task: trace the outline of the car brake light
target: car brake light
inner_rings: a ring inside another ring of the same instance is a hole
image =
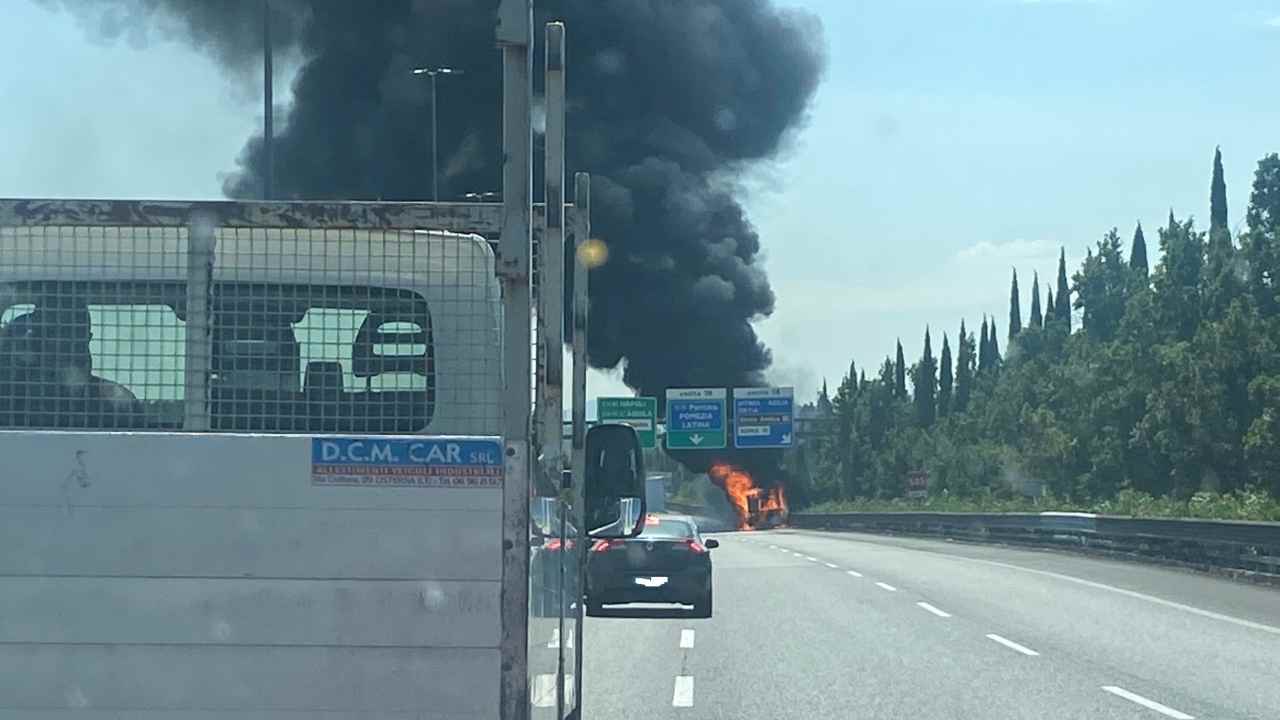
[[[691,552],[695,554],[706,554],[708,551],[702,544],[695,540],[687,540],[685,543]]]
[[[553,551],[561,549],[563,544],[561,540],[557,538],[554,538],[547,541],[545,545],[545,549]]]

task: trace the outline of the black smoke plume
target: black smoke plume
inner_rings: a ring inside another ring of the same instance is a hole
[[[559,18],[567,23],[569,58],[568,170],[593,174],[593,234],[608,243],[609,261],[591,274],[590,362],[610,369],[625,361],[624,382],[645,394],[661,395],[670,386],[728,386],[760,383],[771,358],[750,323],[773,312],[774,296],[760,264],[760,240],[735,195],[735,179],[754,163],[774,157],[803,118],[824,66],[820,24],[810,16],[777,8],[768,0],[556,0],[537,3],[537,38],[545,21]],[[466,74],[439,79],[440,196],[445,200],[500,189],[500,62],[493,36],[497,0],[270,0],[273,45],[303,60],[275,147],[275,193],[285,198],[419,200],[430,197],[429,80],[410,71],[419,66],[459,67]],[[261,0],[44,0],[73,11],[98,34],[145,41],[149,34],[178,37],[211,55],[237,78],[252,84],[261,62],[263,5]],[[230,197],[259,197],[262,140],[250,138],[224,188]],[[692,452],[686,464],[705,467],[712,458]]]

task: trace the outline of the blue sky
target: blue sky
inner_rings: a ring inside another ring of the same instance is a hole
[[[872,373],[900,336],[909,358],[919,354],[925,325],[954,336],[962,316],[976,329],[983,312],[994,314],[1004,334],[1010,268],[1017,267],[1025,297],[1034,269],[1051,276],[1061,246],[1073,270],[1087,247],[1114,225],[1128,238],[1136,220],[1143,220],[1154,253],[1155,229],[1170,211],[1207,218],[1209,168],[1215,144],[1223,147],[1232,225],[1242,220],[1254,164],[1264,153],[1280,151],[1280,98],[1274,77],[1280,64],[1280,2],[1127,0],[948,0],[940,2],[811,0],[782,3],[806,8],[822,18],[830,65],[809,117],[780,161],[754,170],[743,184],[750,212],[762,235],[768,270],[778,296],[777,311],[758,327],[775,352],[774,380],[809,396],[825,376],[835,383],[852,358]],[[71,19],[24,0],[9,0],[0,39],[0,196],[215,197],[244,140],[261,122],[253,93],[224,78],[207,58],[179,45],[93,42]],[[597,374],[593,394],[617,392],[617,382]],[[287,62],[277,87],[287,87]]]

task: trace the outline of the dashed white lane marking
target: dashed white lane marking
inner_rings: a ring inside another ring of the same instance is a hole
[[[805,560],[812,562],[819,562],[817,558],[810,556],[803,556]]]
[[[682,629],[681,631],[679,647],[683,649],[690,649],[694,647],[695,637],[695,631],[692,629]]]
[[[536,707],[553,707],[556,703],[556,674],[552,673],[534,675],[533,680],[533,686],[531,690],[531,704]]]
[[[853,577],[860,578],[864,576],[860,573],[852,570],[846,570],[847,574]]]
[[[694,680],[693,676],[685,675],[675,676],[672,707],[693,707],[693,702]]]
[[[952,615],[926,602],[917,602],[916,604],[923,609],[941,618],[948,618]]]
[[[948,558],[993,566],[1025,572],[1053,578],[1111,592],[1201,616],[1280,636],[1280,627],[1265,624],[1231,616],[1176,602],[1143,593],[1059,573],[1029,568],[1002,562],[947,554]]]
[[[1010,640],[999,635],[993,634],[987,634],[986,637],[1019,653],[1032,657],[1039,656],[1038,652]]]
[[[769,547],[769,549],[773,549],[775,550],[779,549],[778,546],[771,544],[767,547]]]
[[[1194,720],[1194,716],[1182,712],[1116,686],[1101,686],[1102,690],[1168,716],[1177,720]]]
[[[835,564],[828,562],[824,562],[823,564],[830,568],[835,569],[839,567]]]
[[[879,587],[887,591],[894,592],[898,589],[891,585],[881,582],[874,583]]]

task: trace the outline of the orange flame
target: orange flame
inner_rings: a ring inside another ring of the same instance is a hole
[[[738,517],[738,530],[751,530],[761,527],[773,527],[785,523],[788,513],[788,509],[784,488],[780,485],[767,489],[758,487],[749,473],[742,469],[725,463],[715,463],[708,472],[711,479],[724,490]]]

